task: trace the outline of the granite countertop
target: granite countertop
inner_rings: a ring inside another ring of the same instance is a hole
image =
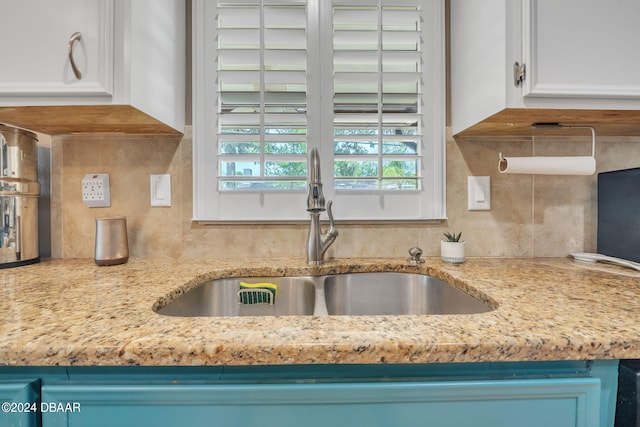
[[[612,266],[584,263],[562,258],[470,258],[462,265],[445,264],[435,257],[418,267],[409,265],[405,259],[334,259],[319,267],[308,267],[303,259],[210,260],[134,259],[121,266],[97,267],[91,259],[45,261],[39,264],[0,270],[0,363],[11,366],[96,365],[221,365],[456,362],[640,358],[640,273]],[[492,312],[469,315],[377,316],[184,317],[161,316],[152,310],[205,280],[223,277],[313,275],[358,271],[406,271],[427,273],[447,281],[496,307]]]

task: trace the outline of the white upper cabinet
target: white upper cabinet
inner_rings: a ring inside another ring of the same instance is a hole
[[[113,94],[113,48],[114,2],[110,1],[67,0],[63,2],[40,0],[23,0],[15,2],[4,2],[0,16],[0,38],[2,45],[2,65],[0,69],[0,102],[4,105],[26,105],[30,103],[63,102],[110,102]],[[79,75],[75,77],[70,57],[75,61]],[[75,33],[75,41],[71,41]]]
[[[636,0],[620,0],[613,5],[599,0],[560,0],[548,1],[526,0],[451,0],[451,122],[454,133],[509,133],[509,126],[516,134],[518,126],[540,121],[581,123],[589,120],[604,123],[612,117],[622,122],[637,120],[640,106],[640,27],[636,22],[640,14],[640,3]]]
[[[613,4],[599,0],[570,0],[538,1],[533,0],[524,2],[523,17],[524,32],[523,57],[526,65],[530,63],[528,77],[524,81],[525,104],[530,98],[540,97],[561,98],[578,98],[572,105],[588,108],[600,104],[606,108],[620,108],[624,100],[640,101],[640,26],[638,22],[640,15],[640,3],[636,0],[620,0]],[[577,102],[584,98],[588,100],[583,103]],[[636,102],[634,108],[640,104]]]
[[[126,106],[180,132],[184,131],[185,83],[185,12],[185,0],[21,0],[3,2],[0,18],[0,43],[2,47],[2,59],[0,69],[0,122],[10,113],[9,119],[20,124],[23,111],[25,116],[31,111],[24,108],[11,112],[6,107],[77,106]],[[77,108],[78,117],[91,116],[91,109]],[[25,123],[32,123],[31,119],[25,118]],[[39,114],[47,110],[37,109]]]

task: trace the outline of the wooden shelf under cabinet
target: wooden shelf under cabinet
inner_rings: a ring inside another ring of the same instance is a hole
[[[109,105],[105,106],[83,105],[81,106],[34,106],[0,107],[0,123],[20,127],[33,131],[51,135],[60,135],[76,133],[110,133],[172,135],[181,136],[180,132],[133,107],[129,105]]]
[[[512,108],[507,108],[456,134],[457,137],[510,137],[555,135],[560,136],[585,135],[585,129],[533,129],[532,124],[537,123],[558,123],[568,126],[590,126],[594,128],[597,136],[640,136],[640,110],[588,110]]]

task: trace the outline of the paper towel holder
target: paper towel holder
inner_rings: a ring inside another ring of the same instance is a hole
[[[595,172],[595,138],[596,136],[594,128],[590,126],[576,125],[565,125],[558,123],[548,123],[533,123],[532,126],[535,129],[590,129],[592,141],[591,159],[593,166]],[[502,152],[499,152],[499,160],[498,169],[500,173],[505,173],[507,168],[507,158],[503,157]],[[585,157],[565,156],[564,159],[585,159]],[[530,157],[530,159],[556,159],[558,158],[546,157]],[[531,173],[536,173],[532,171]]]

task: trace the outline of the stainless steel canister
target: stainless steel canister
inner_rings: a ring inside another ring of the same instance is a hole
[[[116,265],[126,263],[129,257],[126,217],[102,217],[96,219],[95,255],[94,259],[96,264],[102,266]]]
[[[37,174],[37,137],[34,133],[0,124],[0,268],[11,267],[39,262],[38,235],[38,199],[40,191]]]

